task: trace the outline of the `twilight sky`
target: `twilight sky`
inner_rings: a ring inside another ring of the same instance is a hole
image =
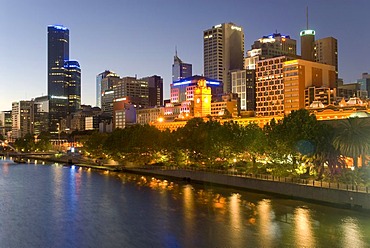
[[[363,72],[370,72],[370,22],[368,16],[370,0],[238,0],[100,0],[0,0],[1,11],[0,20],[0,27],[2,34],[0,40],[0,61],[1,79],[0,110],[10,110],[12,101],[26,100],[47,94],[47,25],[52,24],[62,24],[70,29],[70,59],[79,60],[82,70],[82,104],[95,105],[95,76],[106,69],[112,70],[121,76],[138,76],[139,78],[156,74],[164,78],[164,97],[168,98],[174,52],[177,45],[178,55],[184,62],[193,64],[193,74],[203,74],[203,30],[224,22],[232,22],[243,27],[245,35],[245,50],[249,49],[254,40],[277,31],[297,40],[299,54],[299,32],[306,27],[305,7],[309,5],[309,26],[316,31],[316,39],[332,36],[338,39],[339,57],[339,76],[346,82],[355,82]]]

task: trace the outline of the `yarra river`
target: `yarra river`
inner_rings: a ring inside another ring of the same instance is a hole
[[[370,247],[370,214],[322,206],[314,204],[253,193],[246,191],[178,181],[167,181],[133,174],[98,171],[60,165],[26,164],[14,164],[11,160],[0,159],[0,247],[136,247],[140,248],[153,247],[220,247],[353,247]]]

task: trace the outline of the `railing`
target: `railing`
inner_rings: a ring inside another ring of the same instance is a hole
[[[226,175],[240,177],[255,179],[262,180],[279,182],[290,183],[302,185],[309,187],[315,187],[332,189],[349,191],[356,192],[369,193],[369,187],[364,185],[358,185],[354,183],[353,184],[349,184],[334,182],[329,182],[321,180],[306,179],[302,179],[293,177],[283,177],[275,176],[267,174],[254,174],[242,172],[230,171],[221,170],[217,169],[199,168],[190,167],[182,168],[172,166],[170,167],[164,166],[160,168],[163,170],[177,170],[179,169],[191,171],[199,171]]]

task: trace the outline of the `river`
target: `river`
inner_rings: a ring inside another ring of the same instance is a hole
[[[140,247],[326,247],[370,247],[370,214],[363,213],[253,193],[246,191],[178,181],[169,181],[132,174],[90,170],[74,166],[70,167],[56,164],[16,164],[9,160],[2,158],[0,164],[0,247]]]

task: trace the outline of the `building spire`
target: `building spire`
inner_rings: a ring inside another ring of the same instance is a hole
[[[182,63],[181,59],[178,57],[177,52],[177,45],[175,45],[175,50],[174,63]]]
[[[309,28],[308,19],[308,6],[306,6],[306,30],[310,29]]]

